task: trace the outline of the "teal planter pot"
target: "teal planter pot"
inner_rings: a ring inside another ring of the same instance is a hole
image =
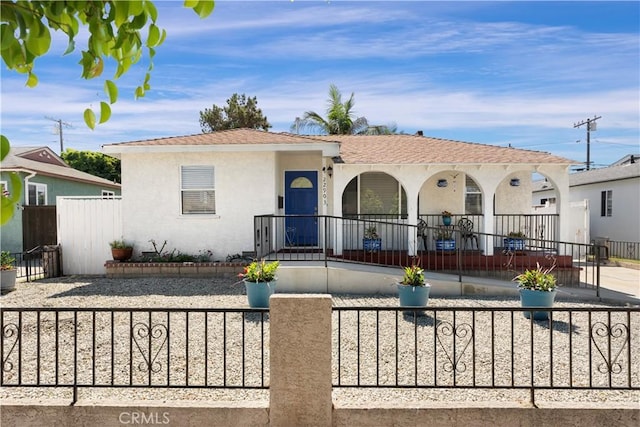
[[[526,308],[550,308],[553,306],[557,290],[549,291],[540,291],[525,289],[519,289],[520,295],[521,307]],[[549,317],[549,311],[533,311],[533,320],[547,320]],[[524,311],[523,314],[525,318],[529,319],[532,312],[530,311]]]
[[[430,289],[431,285],[427,284],[424,286],[411,286],[409,285],[397,284],[400,302],[400,306],[405,307],[423,307],[427,306]]]
[[[276,280],[269,282],[252,282],[244,280],[245,287],[248,299],[249,305],[252,308],[269,308],[269,299],[272,294],[275,293],[276,284]]]

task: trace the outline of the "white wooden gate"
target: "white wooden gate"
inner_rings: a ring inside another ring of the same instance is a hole
[[[61,246],[64,275],[83,274],[105,274],[104,261],[111,259],[109,242],[122,238],[122,202],[121,197],[113,197],[105,198],[99,197],[57,197],[57,228],[58,242]]]

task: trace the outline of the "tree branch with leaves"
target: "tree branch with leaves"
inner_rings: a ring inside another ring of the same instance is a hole
[[[156,48],[162,44],[166,37],[166,31],[157,26],[158,11],[153,1],[147,0],[57,1],[53,0],[15,1],[1,0],[0,5],[0,52],[4,63],[8,69],[26,75],[26,87],[33,88],[37,86],[38,78],[35,72],[37,59],[47,54],[51,46],[51,30],[63,32],[69,38],[65,55],[76,50],[75,42],[81,28],[86,28],[89,33],[87,44],[81,51],[80,65],[83,79],[92,79],[102,76],[106,60],[110,59],[116,61],[116,70],[113,78],[104,80],[105,101],[100,102],[99,119],[91,107],[84,110],[84,121],[91,130],[98,124],[108,121],[111,115],[111,106],[118,100],[118,88],[114,81],[129,71],[132,65],[138,63],[147,53],[149,64],[142,82],[134,90],[135,99],[141,97],[151,88],[150,82]],[[214,0],[185,0],[183,6],[192,9],[201,18],[207,17],[214,9]],[[9,203],[2,195],[2,225],[10,219],[4,205]],[[3,159],[5,155],[5,139],[8,153],[9,140],[2,136]],[[12,186],[12,194],[16,193]]]

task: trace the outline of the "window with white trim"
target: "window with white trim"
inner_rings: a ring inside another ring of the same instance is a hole
[[[477,184],[470,176],[466,176],[465,185],[465,213],[468,214],[477,215],[482,214],[482,193],[479,186]]]
[[[181,190],[182,214],[216,214],[215,199],[215,182],[214,167],[206,165],[196,165],[192,166],[181,166]]]
[[[28,183],[27,201],[27,205],[35,206],[46,205],[47,203],[47,185],[40,183]]]
[[[601,192],[601,217],[612,217],[612,190],[606,190]]]

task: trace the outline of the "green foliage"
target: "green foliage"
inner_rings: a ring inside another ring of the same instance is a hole
[[[89,151],[80,151],[72,149],[68,149],[61,153],[61,157],[70,167],[114,182],[121,183],[121,171],[120,160],[102,153]]]
[[[15,212],[15,208],[20,199],[22,188],[22,184],[19,174],[12,172],[8,174],[10,186],[0,197],[0,225],[6,224],[13,216]],[[0,161],[4,159],[8,154],[10,150],[10,145],[8,140],[4,135],[0,135]]]
[[[89,35],[86,48],[82,50],[80,64],[83,78],[92,79],[102,75],[105,61],[110,58],[116,62],[116,70],[113,78],[117,79],[128,71],[132,66],[140,61],[145,51],[150,59],[143,82],[134,91],[136,98],[143,96],[150,88],[149,82],[156,48],[164,42],[167,32],[156,25],[158,14],[153,1],[116,1],[112,0],[68,2],[45,0],[35,1],[1,1],[0,6],[1,23],[0,28],[1,42],[0,47],[3,60],[8,69],[27,75],[26,84],[29,88],[38,85],[38,78],[34,71],[36,59],[49,51],[51,44],[51,29],[64,32],[68,36],[67,55],[75,50],[75,42],[82,26],[88,29]],[[110,105],[117,101],[117,88],[111,80],[107,80],[104,88],[110,102],[100,102],[100,123],[107,121],[111,114]],[[212,0],[185,1],[184,6],[193,9],[202,19],[212,12],[214,5]],[[89,108],[83,113],[87,127],[94,129],[96,122],[95,112]]]
[[[368,123],[365,117],[356,117],[353,111],[355,102],[353,92],[348,100],[343,103],[341,94],[336,85],[331,84],[329,88],[329,93],[328,106],[326,112],[326,118],[313,111],[308,111],[304,113],[303,118],[292,125],[292,131],[297,131],[299,127],[324,134],[334,135],[355,134],[366,131],[368,127]]]
[[[525,238],[526,236],[524,232],[520,231],[512,231],[508,233],[508,237],[515,238]]]
[[[203,133],[209,133],[217,131],[240,128],[244,128],[268,130],[271,126],[262,112],[257,106],[257,97],[247,98],[245,94],[239,95],[235,93],[226,101],[227,105],[223,108],[213,105],[211,109],[206,109],[200,112],[200,123]]]
[[[133,245],[127,242],[123,239],[119,240],[115,240],[109,243],[110,247],[113,249],[120,249],[133,248]]]
[[[424,274],[424,269],[415,264],[408,267],[403,267],[404,275],[402,280],[400,283],[404,285],[413,286],[425,286],[426,283],[424,277],[423,272]]]
[[[103,71],[105,59],[111,58],[116,61],[117,66],[114,79],[118,79],[142,58],[145,48],[149,57],[149,64],[143,81],[134,91],[136,98],[143,96],[150,88],[149,82],[156,48],[162,44],[167,33],[156,25],[158,13],[152,0],[117,0],[69,1],[47,0],[1,0],[0,5],[0,56],[8,69],[27,75],[26,86],[32,88],[38,85],[38,78],[34,71],[36,59],[48,53],[51,45],[51,29],[65,33],[69,39],[65,55],[75,51],[75,41],[82,27],[87,29],[89,33],[86,49],[81,51],[82,78],[89,79],[100,77]],[[19,178],[16,174],[11,174],[11,196],[2,195],[0,224],[5,224],[12,218],[22,190]],[[118,91],[116,84],[107,78],[104,89],[109,102],[100,101],[100,123],[106,122],[111,116],[111,105],[117,101]],[[201,19],[211,14],[215,4],[213,0],[185,0],[184,6],[192,9]],[[94,129],[96,124],[96,114],[90,107],[84,111],[84,120],[89,128]],[[9,142],[4,135],[0,135],[2,142],[2,160],[9,149]],[[146,41],[142,34],[146,28]]]
[[[0,270],[10,270],[14,268],[15,259],[11,254],[9,251],[1,251],[0,254]]]
[[[514,277],[513,281],[518,282],[518,288],[525,289],[549,292],[554,290],[558,284],[555,276],[550,272],[553,270],[554,266],[545,269],[541,267],[538,262],[536,269],[529,269]]]
[[[377,228],[374,226],[369,226],[371,227],[367,227],[364,232],[364,238],[369,239],[377,239],[380,237],[379,236],[377,232]]]
[[[247,281],[256,283],[261,282],[270,282],[275,280],[277,268],[279,267],[279,261],[275,261],[268,263],[264,260],[260,261],[254,261],[244,268],[244,272],[239,274],[239,277]]]

